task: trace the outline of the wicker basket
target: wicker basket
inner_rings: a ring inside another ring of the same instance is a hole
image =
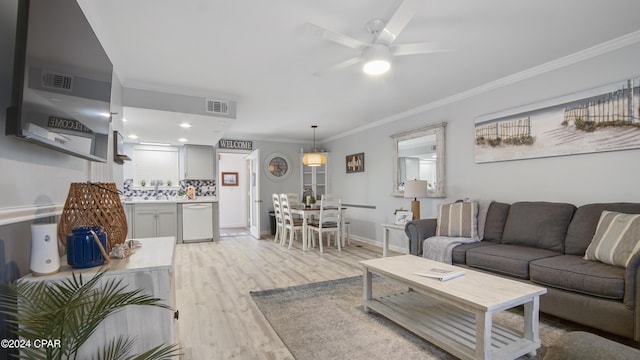
[[[66,236],[71,232],[73,228],[81,226],[100,226],[107,235],[107,239],[108,247],[107,252],[117,244],[124,243],[126,238],[128,229],[126,217],[115,183],[91,183],[72,183],[60,218],[60,222],[58,228],[58,234],[62,244],[66,246]]]

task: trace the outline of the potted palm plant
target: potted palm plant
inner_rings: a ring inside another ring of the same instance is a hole
[[[77,359],[79,350],[94,332],[100,323],[110,315],[128,306],[153,306],[170,309],[157,298],[142,294],[140,289],[132,291],[126,291],[121,279],[111,279],[100,281],[106,272],[100,272],[87,281],[81,275],[54,282],[24,282],[2,283],[0,295],[0,311],[11,318],[6,321],[10,332],[20,339],[22,344],[41,344],[47,339],[51,341],[47,346],[25,346],[20,349],[20,354],[14,354],[21,359],[47,359],[56,360]],[[108,341],[103,348],[96,349],[93,358],[105,360],[109,359],[118,360],[122,359],[137,360],[169,359],[179,355],[177,344],[161,345],[140,354],[130,354],[136,340],[124,335],[119,335]]]

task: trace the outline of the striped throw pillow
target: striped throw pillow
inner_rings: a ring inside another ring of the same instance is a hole
[[[626,267],[631,258],[640,250],[640,214],[629,214],[607,211],[603,211],[600,218],[593,238],[585,253],[584,259],[589,260],[597,260],[603,263],[616,266]]]
[[[477,217],[478,213],[478,203],[474,201],[472,202],[460,202],[449,204],[440,204],[439,206],[436,230],[436,236],[459,237],[463,237],[477,239],[478,237]]]

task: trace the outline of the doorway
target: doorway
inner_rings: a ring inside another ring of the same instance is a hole
[[[248,209],[248,191],[250,182],[249,175],[247,157],[247,153],[236,153],[220,152],[218,155],[218,191],[219,211],[220,237],[231,236],[250,235]],[[228,174],[227,179],[223,179],[222,174]]]

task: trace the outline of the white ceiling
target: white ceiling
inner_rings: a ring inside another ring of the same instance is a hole
[[[407,112],[587,49],[587,54],[610,48],[600,44],[613,40],[614,47],[640,41],[640,0],[423,0],[419,11],[394,43],[435,42],[452,52],[396,57],[389,73],[379,77],[366,76],[355,66],[317,77],[313,73],[358,54],[355,50],[327,41],[305,28],[307,21],[367,42],[371,39],[364,26],[372,18],[388,18],[399,3],[395,0],[180,0],[112,0],[108,1],[78,0],[113,62],[116,73],[125,87],[197,96],[216,96],[238,101],[237,120],[232,120],[224,137],[231,138],[311,142],[313,134],[310,125],[318,124],[317,135],[319,141],[336,138],[367,126],[397,119]],[[157,130],[150,140],[175,142],[177,131],[171,119],[141,115],[125,123],[125,132],[135,122]],[[193,133],[210,134],[210,129],[191,129]]]

